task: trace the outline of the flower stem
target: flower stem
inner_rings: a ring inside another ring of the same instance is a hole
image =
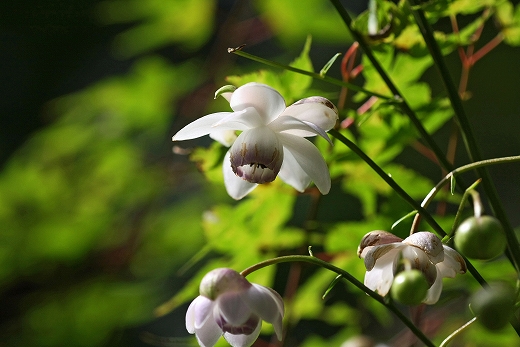
[[[477,320],[477,317],[473,317],[473,318],[460,327],[447,337],[446,338],[439,346],[439,347],[443,347],[447,346],[447,344],[461,332],[464,330]]]
[[[370,91],[351,83],[339,80],[334,78],[309,71],[304,70],[287,65],[282,64],[269,60],[247,53],[239,49],[234,50],[230,50],[230,52],[235,54],[266,65],[287,70],[290,71],[309,76],[316,79],[325,81],[326,82],[360,92],[386,100],[390,100],[394,98],[393,97],[385,95]]]
[[[434,37],[433,30],[428,22],[424,13],[420,6],[416,6],[416,0],[407,0],[411,8],[425,42],[439,71],[452,106],[457,120],[460,126],[462,135],[468,155],[473,162],[481,161],[482,158],[469,121],[465,111],[458,91],[454,84],[440,49]],[[497,218],[501,221],[506,235],[508,246],[508,252],[515,265],[515,269],[520,269],[520,245],[499,198],[495,187],[489,173],[485,167],[479,167],[477,170],[479,175],[483,180],[483,186],[493,211]]]
[[[355,286],[386,307],[391,311],[428,347],[435,347],[435,345],[425,336],[423,332],[419,329],[389,300],[373,291],[367,287],[348,272],[329,263],[313,256],[293,255],[289,256],[284,256],[271,259],[258,263],[242,271],[241,274],[245,277],[253,272],[258,270],[264,267],[280,263],[289,262],[307,262],[324,268],[340,275]]]
[[[464,208],[464,206],[470,195],[475,196],[472,194],[479,194],[473,189],[475,189],[477,185],[482,181],[479,179],[466,190],[463,195],[460,202],[459,207],[456,213],[453,223],[452,228],[450,232],[447,236],[447,238],[452,238],[456,230],[460,223],[459,223],[462,216],[462,212]],[[480,198],[478,200],[478,208],[481,209],[481,205]],[[477,204],[475,202],[475,208],[477,208]]]
[[[370,61],[394,96],[394,98],[400,100],[400,104],[401,109],[408,117],[429,147],[434,153],[442,167],[447,171],[453,170],[453,165],[448,160],[438,145],[424,127],[401,93],[381,65],[372,52],[370,47],[363,36],[353,29],[352,24],[352,19],[339,0],[330,0],[332,4],[333,4],[349,30],[352,36],[359,44]]]
[[[333,128],[329,133],[349,148],[355,153],[371,167],[384,181],[417,211],[418,211],[437,233],[442,237],[446,235],[446,233],[427,211],[397,184],[394,179],[390,176],[366,154],[353,142],[351,141],[342,134]]]

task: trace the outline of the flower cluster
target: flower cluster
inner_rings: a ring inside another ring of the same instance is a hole
[[[372,231],[364,236],[358,249],[358,255],[364,259],[366,270],[364,285],[384,296],[388,293],[392,285],[395,274],[399,271],[399,264],[401,259],[407,259],[412,268],[421,271],[428,281],[429,287],[423,303],[428,304],[433,304],[437,302],[442,290],[442,278],[447,277],[454,278],[457,273],[461,274],[466,272],[466,264],[461,255],[451,248],[443,244],[435,234],[428,232],[416,232],[404,240],[386,231]]]
[[[322,194],[328,194],[331,185],[329,172],[326,163],[317,148],[309,141],[303,138],[318,135],[331,142],[326,133],[334,126],[338,117],[338,110],[328,99],[316,96],[300,100],[287,107],[283,98],[277,91],[267,85],[256,83],[249,83],[237,88],[232,87],[225,90],[234,90],[221,93],[229,102],[233,112],[220,112],[207,115],[187,125],[174,135],[172,141],[178,141],[192,139],[207,135],[225,145],[231,147],[224,158],[223,171],[225,184],[228,194],[236,200],[243,198],[259,184],[271,182],[279,175],[284,181],[299,191],[304,191],[312,180]],[[242,131],[237,137],[236,131]]]
[[[272,324],[279,341],[282,337],[282,320],[284,312],[284,306],[282,298],[272,289],[256,284],[252,284],[236,271],[226,268],[220,268],[210,271],[202,280],[200,286],[200,295],[189,306],[186,316],[186,327],[189,333],[195,334],[199,343],[203,347],[209,347],[214,346],[222,334],[232,347],[243,347],[250,346],[257,338],[260,332],[262,319]]]

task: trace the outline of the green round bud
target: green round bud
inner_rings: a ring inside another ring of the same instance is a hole
[[[395,276],[390,292],[393,299],[405,305],[418,305],[425,299],[429,285],[425,277],[421,271],[413,269],[412,270],[402,271]]]
[[[482,216],[478,217],[471,217],[462,222],[457,229],[455,234],[454,241],[457,250],[467,257],[472,259],[485,260],[490,260],[500,255],[504,252],[507,242],[503,228],[500,222],[495,218],[491,216]]]
[[[507,325],[513,312],[516,294],[514,288],[510,285],[504,282],[497,282],[489,285],[489,287],[483,288],[473,294],[470,300],[471,307],[473,311],[478,318],[477,321],[488,330],[499,330]]]

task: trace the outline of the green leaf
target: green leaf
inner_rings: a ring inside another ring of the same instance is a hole
[[[210,37],[214,27],[214,15],[216,8],[216,0],[177,0],[173,1],[151,0],[146,1],[136,0],[108,0],[100,3],[97,7],[97,13],[102,23],[109,24],[132,23],[131,27],[117,36],[114,44],[116,53],[122,57],[127,58],[175,43],[181,45],[184,49],[193,50],[200,48]]]

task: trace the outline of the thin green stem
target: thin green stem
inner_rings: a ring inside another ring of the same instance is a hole
[[[371,96],[375,96],[384,100],[390,100],[394,98],[392,97],[381,94],[367,90],[354,84],[342,81],[334,78],[309,71],[304,70],[287,65],[282,64],[269,60],[253,55],[237,49],[238,50],[231,50],[230,52],[235,54],[249,59],[269,66],[286,70],[309,76],[313,78],[327,82],[338,86],[345,87],[349,88],[349,89],[364,93]]]
[[[329,133],[352,150],[355,153],[371,167],[386,183],[418,212],[442,238],[442,237],[446,236],[446,232],[442,229],[432,216],[418,203],[409,195],[379,166],[354,143],[348,139],[335,129],[331,129]],[[487,283],[484,279],[470,262],[466,262],[468,270],[481,285],[485,285]]]
[[[473,162],[481,161],[481,154],[473,133],[472,128],[463,106],[462,101],[449,72],[441,51],[434,37],[433,29],[428,22],[422,9],[416,5],[416,0],[407,0],[410,6],[413,14],[417,22],[422,35],[438,69],[449,98],[455,113],[455,116],[460,126],[462,135],[468,155]],[[513,229],[503,207],[493,182],[486,167],[477,168],[478,174],[483,180],[483,186],[494,214],[501,221],[506,235],[508,246],[508,252],[513,262],[516,269],[520,269],[520,245]]]
[[[349,14],[339,0],[330,0],[342,18],[353,37],[359,44],[368,58],[396,99],[401,100],[400,105],[401,109],[408,117],[426,143],[434,153],[442,167],[447,171],[453,170],[453,166],[447,159],[445,155],[424,127],[401,93],[381,65],[374,55],[368,44],[365,40],[363,36],[353,29],[352,24],[352,20]]]
[[[477,180],[476,182],[467,189],[466,190],[463,195],[457,211],[455,216],[451,231],[450,232],[446,237],[451,238],[454,234],[459,224],[459,222],[462,217],[462,212],[464,208],[465,204],[471,194],[473,196],[474,193],[479,194],[473,189],[475,189],[477,185],[481,182],[481,180]],[[480,202],[480,198],[479,201],[479,208],[481,207]],[[475,206],[477,206],[476,203]]]
[[[426,210],[398,185],[393,178],[389,175],[366,154],[353,142],[347,138],[337,130],[333,129],[329,131],[329,133],[352,150],[355,153],[373,169],[387,184],[424,217],[424,218],[438,234],[442,237],[446,235],[446,233]]]
[[[460,333],[470,326],[473,323],[477,320],[477,317],[474,317],[452,333],[438,346],[440,347],[444,347],[448,345],[448,343]]]
[[[435,347],[435,345],[425,336],[423,332],[416,327],[391,301],[373,291],[367,287],[348,272],[329,263],[313,256],[292,255],[290,256],[284,256],[271,259],[258,263],[242,271],[241,274],[245,277],[251,273],[264,267],[280,263],[289,262],[307,262],[324,268],[344,277],[348,281],[360,289],[372,298],[386,307],[391,311],[428,347]]]
[[[520,155],[518,156],[512,156],[489,159],[476,162],[461,166],[448,173],[442,180],[438,182],[434,188],[430,191],[421,204],[423,207],[427,207],[436,195],[447,183],[452,181],[456,176],[469,171],[478,169],[479,168],[492,165],[512,163],[520,161]]]

